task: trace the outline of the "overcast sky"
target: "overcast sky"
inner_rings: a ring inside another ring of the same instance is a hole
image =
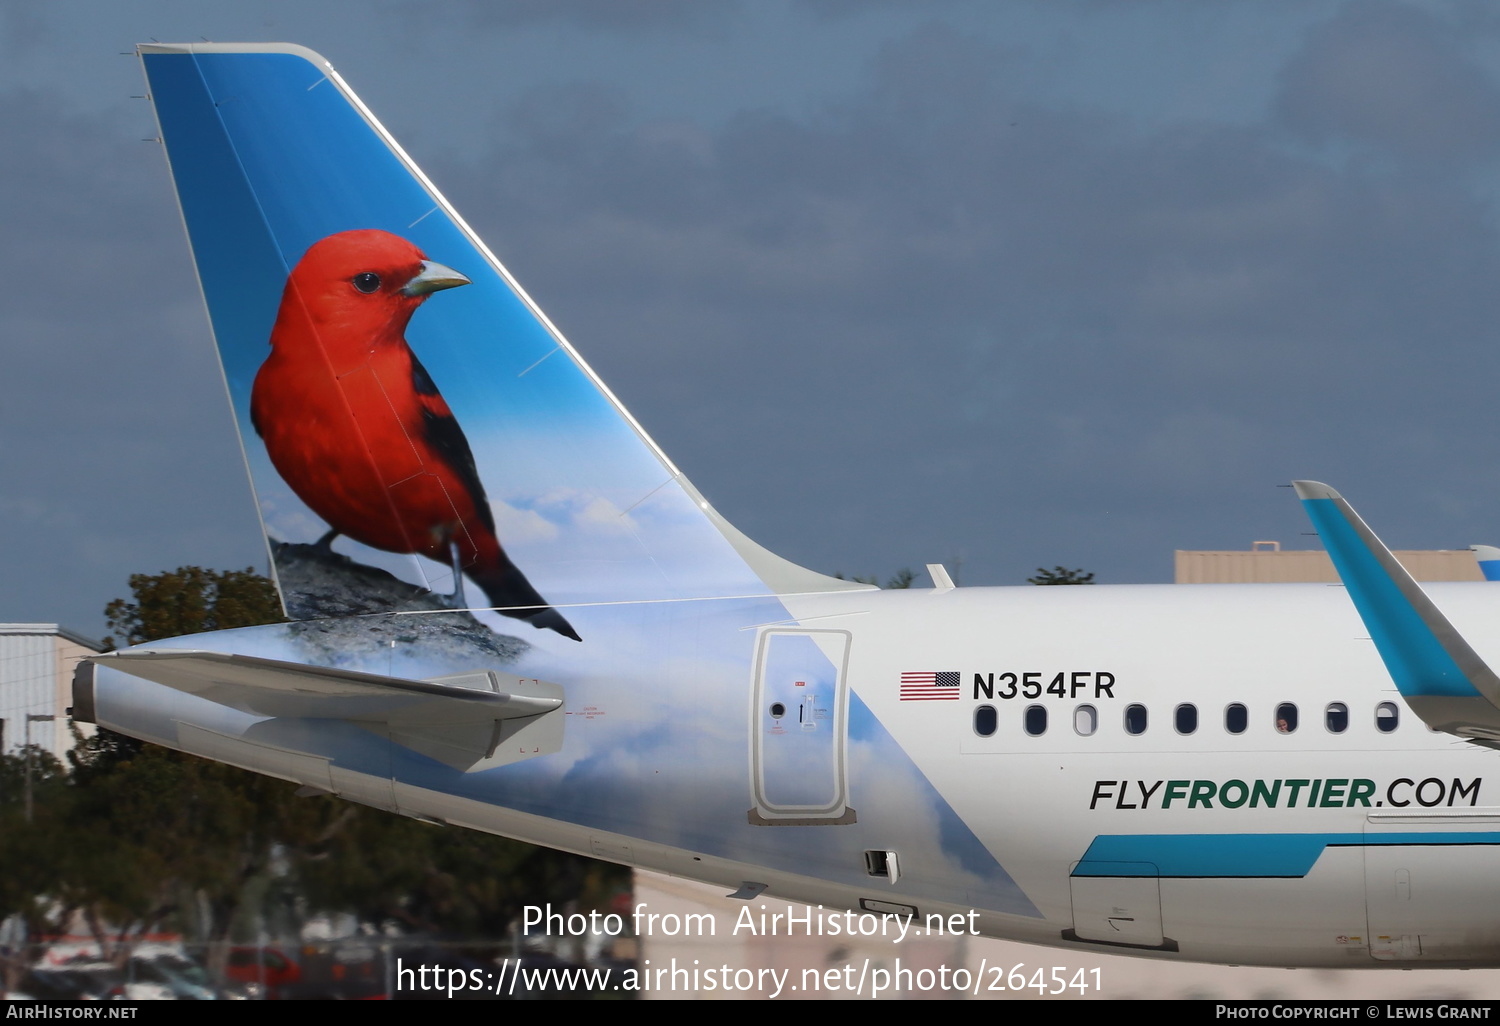
[[[820,571],[866,574],[959,559],[962,584],[1019,584],[1041,564],[1086,567],[1106,583],[1169,582],[1174,548],[1246,548],[1256,538],[1315,545],[1286,480],[1311,476],[1339,487],[1393,547],[1450,548],[1500,540],[1500,487],[1489,442],[1500,433],[1500,287],[1495,209],[1500,132],[1500,13],[1490,3],[1272,2],[1229,6],[1165,0],[1118,3],[592,0],[212,4],[162,1],[0,5],[0,174],[7,298],[0,308],[6,360],[0,375],[0,516],[9,570],[0,621],[55,621],[95,635],[130,574],[193,565],[264,568],[265,556],[168,176],[131,46],[143,40],[289,40],[329,58],[677,463],[726,516],[769,548]]]

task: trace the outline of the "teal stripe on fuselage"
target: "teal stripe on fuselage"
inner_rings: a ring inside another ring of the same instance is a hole
[[[1500,831],[1477,832],[1412,832],[1369,834],[1355,833],[1098,835],[1070,875],[1080,877],[1151,876],[1185,878],[1243,878],[1266,877],[1296,878],[1305,877],[1328,846],[1455,845],[1500,845]],[[1121,867],[1121,863],[1133,864],[1137,868]],[[1146,867],[1156,867],[1155,875]]]

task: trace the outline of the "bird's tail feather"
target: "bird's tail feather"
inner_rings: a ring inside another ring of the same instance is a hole
[[[550,629],[575,641],[582,640],[567,619],[548,605],[522,572],[502,556],[503,565],[494,571],[484,572],[469,569],[467,576],[482,588],[495,611],[505,616],[526,621],[538,628]]]

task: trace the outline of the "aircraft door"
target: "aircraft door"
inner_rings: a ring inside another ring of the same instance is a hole
[[[751,781],[754,806],[748,817],[756,825],[825,825],[854,822],[854,811],[848,808],[847,757],[847,693],[846,670],[850,635],[848,631],[776,629],[763,631],[757,646],[751,708]]]
[[[1070,880],[1074,927],[1071,938],[1136,947],[1161,948],[1165,943],[1162,920],[1158,866],[1150,863],[1100,862],[1080,862],[1073,869]]]
[[[1365,825],[1364,865],[1370,953],[1378,961],[1493,961],[1500,953],[1500,861],[1496,857],[1500,831],[1500,814],[1476,811],[1466,815],[1457,812],[1390,814],[1370,814]],[[1438,781],[1434,778],[1427,791],[1436,793]]]

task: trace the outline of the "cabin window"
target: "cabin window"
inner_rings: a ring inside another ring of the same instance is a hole
[[[1137,735],[1144,733],[1147,726],[1147,710],[1145,706],[1140,704],[1132,704],[1126,707],[1124,717],[1125,729],[1128,734]]]
[[[1298,724],[1298,713],[1297,706],[1293,703],[1281,703],[1276,707],[1275,728],[1278,733],[1289,734],[1296,731]]]
[[[1047,708],[1040,705],[1032,705],[1027,708],[1024,715],[1024,726],[1027,734],[1034,736],[1039,736],[1047,730]]]
[[[1097,730],[1097,712],[1094,706],[1088,705],[1081,705],[1075,710],[1074,719],[1075,732],[1082,736],[1090,736]]]
[[[1194,733],[1198,725],[1198,712],[1195,705],[1188,703],[1177,705],[1174,716],[1174,725],[1177,732],[1186,735]]]
[[[997,715],[995,707],[988,705],[981,705],[975,709],[973,723],[974,732],[981,737],[991,737],[997,730]]]
[[[1378,730],[1385,733],[1393,732],[1398,727],[1399,715],[1397,707],[1393,702],[1381,702],[1376,709],[1376,725]]]
[[[1225,730],[1232,734],[1241,734],[1246,730],[1248,723],[1247,709],[1243,704],[1233,703],[1225,708]]]
[[[1334,702],[1329,704],[1326,710],[1325,724],[1328,730],[1333,733],[1342,733],[1348,728],[1349,718],[1347,706],[1343,703]]]

